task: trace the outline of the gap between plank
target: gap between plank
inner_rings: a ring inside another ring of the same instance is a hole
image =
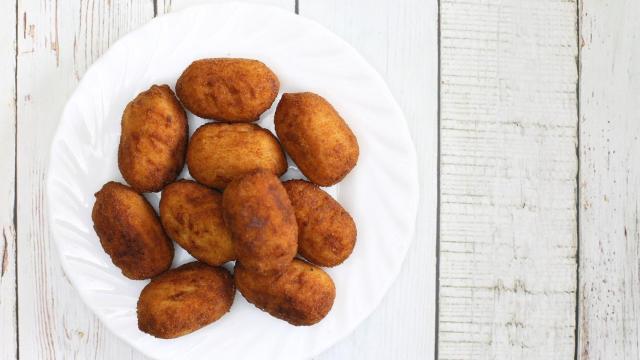
[[[581,147],[580,130],[581,109],[580,98],[581,70],[581,27],[580,8],[582,4],[582,0],[576,0],[576,33],[577,53],[576,62],[577,72],[576,95],[576,109],[577,113],[576,136],[576,159],[577,163],[576,184],[576,274],[575,301],[574,359],[579,360],[579,328],[580,306],[580,214],[580,201],[581,195],[580,176],[581,162],[580,151]]]
[[[18,99],[18,54],[19,48],[18,44],[19,38],[19,7],[18,0],[15,1],[15,43],[14,86],[14,196],[13,215],[14,237],[14,260],[15,282],[15,313],[16,335],[16,359],[20,359],[20,343],[19,320],[19,309],[18,272],[18,224],[17,220],[18,190],[18,107],[17,103]]]
[[[295,0],[295,3],[294,8],[295,14],[299,15],[299,0]]]
[[[439,328],[440,272],[440,223],[441,201],[440,197],[441,189],[441,115],[441,88],[440,90],[441,81],[441,0],[437,0],[437,55],[438,59],[437,64],[438,69],[437,80],[437,102],[438,106],[437,113],[437,155],[436,170],[437,174],[436,195],[436,277],[435,281],[436,285],[435,294],[435,330],[434,359],[438,360]]]
[[[152,0],[153,6],[153,16],[154,18],[157,17],[158,13],[158,0]]]

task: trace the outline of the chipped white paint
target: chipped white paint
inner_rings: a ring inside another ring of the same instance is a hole
[[[581,3],[581,70],[580,93],[581,115],[580,128],[580,267],[578,356],[583,360],[612,359],[640,359],[640,110],[640,24],[637,20],[640,15],[639,1],[585,0]]]
[[[159,15],[173,11],[178,11],[185,8],[196,5],[210,3],[219,3],[228,2],[228,0],[158,0],[158,15]],[[270,5],[279,7],[293,12],[295,9],[295,0],[239,0],[242,2]]]
[[[86,69],[114,41],[130,30],[146,22],[153,17],[153,5],[151,1],[93,1],[89,0],[59,1],[55,0],[37,1],[21,0],[18,4],[18,49],[17,96],[18,128],[17,165],[18,191],[17,196],[18,276],[20,359],[140,359],[130,348],[110,334],[84,305],[75,291],[64,276],[48,231],[46,212],[44,180],[48,162],[50,141],[65,102]]]
[[[16,276],[15,261],[16,249],[14,219],[15,177],[15,48],[16,29],[15,1],[4,0],[0,4],[0,58],[0,114],[0,205],[0,278],[0,359],[5,360],[15,359],[17,355],[16,300]]]
[[[439,333],[439,359],[571,358],[574,352],[576,281],[576,152],[577,133],[576,0],[441,0],[441,261]],[[0,71],[4,80],[0,86],[0,190],[0,229],[0,359],[16,359],[16,330],[19,325],[20,356],[25,359],[71,358],[144,359],[108,332],[82,303],[64,276],[49,238],[43,194],[49,144],[63,105],[85,70],[119,37],[159,14],[179,9],[205,0],[132,0],[15,0],[0,1]],[[639,193],[640,131],[637,105],[640,101],[639,65],[640,5],[635,0],[584,0],[581,5],[580,158],[580,265],[578,355],[581,359],[635,359],[640,357]],[[352,43],[382,74],[407,115],[419,156],[422,200],[416,238],[399,279],[379,309],[355,333],[317,359],[429,359],[433,353],[433,309],[434,269],[423,266],[434,256],[436,173],[436,158],[432,156],[437,143],[436,104],[429,94],[436,82],[435,57],[430,57],[436,36],[436,2],[415,0],[298,0],[301,14],[319,21]],[[17,209],[19,324],[16,324],[16,230],[13,225],[15,121],[17,116]],[[294,10],[296,0],[253,0]],[[15,46],[18,37],[17,78]]]
[[[437,2],[420,0],[354,0],[350,1],[332,0],[299,0],[299,15],[314,19],[339,35],[356,48],[383,76],[406,114],[418,155],[421,190],[421,200],[415,237],[406,259],[401,273],[380,306],[352,335],[318,358],[323,360],[336,359],[428,359],[434,355],[435,325],[435,280],[437,185],[437,56]]]
[[[441,0],[441,153],[439,359],[571,359],[574,353],[576,266],[576,189],[577,77],[576,2],[563,0],[526,1],[508,0],[473,1],[463,0]]]

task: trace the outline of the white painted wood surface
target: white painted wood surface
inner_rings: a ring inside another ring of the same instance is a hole
[[[0,2],[0,14],[7,14],[7,16],[0,15],[0,80],[0,137],[0,191],[0,229],[2,233],[0,239],[0,359],[5,360],[15,359],[17,355],[16,269],[16,237],[14,212],[15,208],[15,122],[16,118],[15,107],[15,52],[16,30],[15,1],[5,1]]]
[[[22,0],[18,5],[18,74],[17,106],[19,117],[18,142],[18,178],[22,179],[18,191],[19,277],[19,330],[21,339],[28,339],[28,344],[20,346],[20,356],[24,358],[71,358],[140,359],[144,358],[109,333],[81,302],[62,272],[49,238],[44,200],[44,185],[50,140],[63,105],[85,70],[114,41],[128,31],[146,22],[154,16],[204,1],[160,1],[156,2],[120,1],[104,2],[81,0],[59,3],[54,0],[40,3]],[[413,257],[405,268],[401,282],[394,291],[409,291],[410,298],[399,294],[350,339],[340,346],[338,351],[320,357],[324,359],[341,359],[346,354],[358,354],[364,342],[377,343],[370,350],[387,348],[387,354],[394,354],[393,346],[401,347],[399,354],[410,354],[410,359],[433,353],[433,326],[423,326],[433,322],[434,278],[435,268],[423,268],[422,263],[428,257],[435,258],[435,152],[437,141],[437,105],[433,97],[423,104],[413,100],[403,102],[415,129],[426,136],[416,138],[421,149],[429,149],[431,156],[423,158],[426,188],[424,192],[431,204],[422,208],[423,214],[431,214],[429,222],[421,225],[417,231],[426,238],[413,248],[423,253]],[[384,68],[380,69],[389,78],[397,77],[395,88],[400,94],[409,93],[408,99],[418,99],[436,86],[436,58],[425,59],[426,50],[416,46],[416,62],[408,62],[393,52],[398,50],[411,51],[409,47],[420,41],[429,41],[433,47],[436,43],[436,6],[419,6],[423,14],[411,14],[408,18],[417,24],[423,15],[431,16],[431,25],[416,32],[417,37],[400,43],[399,47],[375,47],[374,42],[370,56],[391,58],[390,64],[399,68],[394,72]],[[256,2],[269,3],[295,11],[296,3],[292,0],[263,0]],[[399,23],[407,19],[406,14],[396,12],[390,20],[396,22],[395,28],[400,30]],[[415,67],[418,60],[426,60],[416,71],[419,76],[414,78],[410,68]],[[403,315],[397,318],[392,309],[402,305]],[[372,22],[362,22],[366,29],[374,29]],[[415,287],[416,281],[425,276],[426,282]],[[380,3],[390,9],[390,0]],[[345,28],[347,34],[356,28]],[[400,31],[395,37],[407,34]],[[389,337],[389,331],[393,331],[395,336]],[[345,10],[344,20],[350,14]],[[377,20],[386,20],[378,14]],[[10,88],[7,93],[16,93]]]
[[[478,1],[458,0],[442,0],[440,4],[441,32],[441,69],[440,246],[439,359],[571,359],[574,353],[577,228],[576,219],[577,63],[576,2],[561,0],[527,1],[505,0]]]
[[[578,355],[581,360],[611,359],[640,359],[640,135],[640,22],[640,2],[631,0],[623,1],[583,0],[580,11],[581,18],[580,143],[580,266]]]
[[[378,309],[351,336],[317,359],[428,359],[434,355],[435,325],[435,255],[437,195],[437,138],[438,134],[437,111],[437,30],[437,5],[436,1],[412,0],[299,0],[299,15],[316,20],[352,44],[377,70],[385,79],[395,97],[403,109],[411,130],[418,155],[420,176],[421,200],[415,238],[406,259],[401,273]]]
[[[419,155],[422,200],[415,240],[400,277],[377,311],[353,334],[317,359],[430,359],[437,348],[439,359],[568,359],[576,355],[581,359],[640,359],[640,216],[638,209],[640,182],[640,114],[636,109],[640,99],[640,3],[633,0],[583,0],[579,6],[575,0],[440,0],[440,160],[433,156],[437,146],[437,102],[428,93],[437,86],[436,56],[430,56],[437,37],[437,2],[421,0],[253,0],[280,6],[317,20],[353,44],[385,78],[406,114]],[[21,359],[145,359],[110,333],[83,304],[63,274],[47,229],[44,181],[50,141],[63,105],[86,69],[118,38],[158,15],[207,0],[40,0],[5,0],[0,3],[0,133],[0,229],[0,359],[16,359],[18,342]],[[424,265],[435,256],[437,160],[440,164],[440,282],[437,344],[431,305],[436,277],[433,269]],[[580,15],[581,53],[578,58],[576,16]],[[580,63],[579,100],[577,89],[577,59]],[[579,229],[579,275],[576,268]]]
[[[228,2],[228,0],[157,0],[158,15],[160,15],[174,11],[178,11],[191,6],[210,3],[221,3]],[[296,0],[236,0],[234,1],[253,3],[275,6],[295,12]]]

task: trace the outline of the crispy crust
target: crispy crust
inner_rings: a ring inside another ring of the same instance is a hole
[[[126,186],[116,182],[109,182],[103,186],[101,190],[95,194],[96,199],[92,213],[94,227],[103,248],[111,258],[112,262],[119,268],[125,276],[131,279],[147,279],[157,275],[169,269],[174,255],[173,244],[166,235],[154,210],[144,197]]]
[[[187,180],[181,180],[167,186],[163,191],[160,203],[160,219],[167,234],[190,254],[200,261],[213,266],[221,265],[236,258],[231,239],[231,234],[224,221],[222,214],[222,195],[217,192],[195,182]]]
[[[167,339],[179,337],[188,334],[216,321],[230,310],[235,296],[235,288],[232,276],[226,269],[219,267],[212,267],[202,263],[193,262],[169,271],[155,278],[142,290],[137,305],[138,326],[140,330],[159,338]]]
[[[311,181],[321,186],[328,186],[338,183],[351,171],[356,164],[359,156],[359,147],[355,136],[347,124],[329,102],[320,96],[309,92],[303,93],[285,93],[277,106],[275,117],[275,126],[276,132],[284,148],[305,176]]]
[[[329,275],[320,268],[295,258],[285,272],[278,276],[265,276],[251,272],[239,262],[236,263],[234,276],[237,288],[247,300],[260,309],[267,312],[275,317],[286,321],[293,325],[300,326],[308,326],[319,322],[328,314],[332,307],[335,299],[336,293],[335,285]]]
[[[231,183],[223,194],[223,212],[225,221],[231,231],[235,250],[238,260],[242,261],[244,265],[254,271],[267,274],[277,274],[282,272],[291,262],[297,251],[297,226],[294,212],[286,192],[277,177],[268,172],[260,171],[245,176]]]
[[[187,153],[187,164],[191,175],[200,183],[218,189],[223,189],[233,180],[257,170],[266,170],[280,177],[287,169],[287,161],[281,146],[279,142],[271,132],[254,124],[236,124],[212,123],[201,126],[197,129],[191,139]]]
[[[123,177],[132,188],[139,192],[158,192],[166,185],[174,181],[181,171],[184,165],[188,134],[188,124],[185,112],[172,91],[167,85],[154,85],[148,90],[141,93],[132,101],[128,104],[124,111],[121,124],[121,134],[118,152],[118,165]]]
[[[263,112],[269,109],[277,96],[280,85],[277,76],[264,64],[258,60],[227,58],[214,58],[194,61],[182,74],[176,83],[176,93],[186,108],[199,117],[227,122],[250,122],[258,120]]]
[[[295,212],[299,231],[298,242],[298,253],[316,265],[330,267],[338,265],[348,258],[352,252],[355,245],[357,232],[353,219],[343,207],[327,193],[317,186],[309,182],[301,180],[291,180],[283,183]]]

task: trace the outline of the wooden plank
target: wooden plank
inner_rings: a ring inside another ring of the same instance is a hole
[[[17,111],[18,115],[17,156],[18,275],[20,357],[26,359],[140,359],[138,355],[108,331],[85,306],[62,272],[48,227],[45,209],[45,178],[51,140],[64,104],[84,72],[115,40],[132,29],[146,22],[153,17],[153,5],[152,1],[120,0],[103,1],[83,0],[60,1],[56,0],[30,1],[22,0],[18,4],[18,34]]]
[[[640,102],[640,25],[636,20],[640,15],[639,1],[583,0],[580,8],[581,50],[580,95],[580,265],[578,354],[580,359],[640,359],[640,167],[640,113],[637,108]]]
[[[576,220],[577,130],[577,63],[576,0],[519,1],[515,0],[441,0],[441,167],[440,248],[439,359],[570,359],[574,356],[575,325],[577,226]]]
[[[437,2],[418,0],[354,0],[350,1],[330,0],[319,1],[309,0],[299,0],[299,13],[321,23],[353,45],[385,78],[392,92],[404,110],[418,154],[421,198],[415,238],[409,251],[401,273],[378,309],[350,336],[317,359],[426,359],[433,356],[435,335],[435,273],[437,189],[437,67]]]
[[[0,2],[0,59],[0,76],[3,80],[0,84],[0,152],[0,194],[0,231],[2,232],[0,240],[0,359],[7,360],[17,358],[17,337],[16,266],[15,205],[15,156],[16,104],[15,100],[16,92],[15,86],[16,56],[16,0]]]
[[[435,248],[437,133],[437,55],[437,4],[414,0],[403,0],[397,3],[387,0],[342,2],[338,1],[317,1],[299,0],[300,14],[318,21],[343,37],[357,48],[385,77],[404,110],[410,125],[420,159],[421,191],[422,200],[417,235],[400,277],[379,309],[351,336],[317,359],[422,358],[433,353],[434,338],[435,266],[428,267],[423,264],[435,264]],[[170,8],[175,10],[204,1],[196,0],[172,0]],[[270,0],[272,4],[293,10],[294,1]],[[383,23],[387,26],[380,28],[379,23]]]
[[[158,14],[168,13],[172,11],[177,11],[192,6],[209,3],[218,3],[229,2],[226,0],[157,0],[157,6]],[[262,4],[277,6],[289,10],[294,11],[295,7],[295,0],[241,0],[238,2],[244,2]]]

